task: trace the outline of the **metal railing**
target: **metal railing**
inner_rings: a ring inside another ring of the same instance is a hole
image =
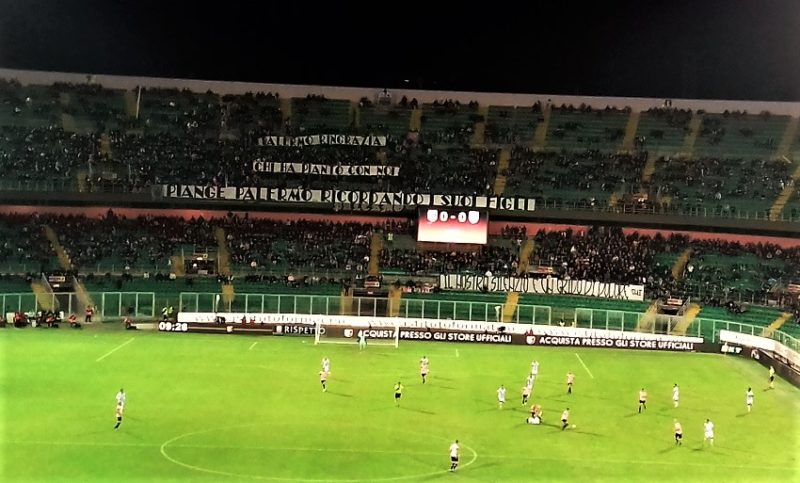
[[[314,315],[389,316],[406,318],[451,319],[485,322],[532,323],[539,325],[566,325],[583,328],[694,336],[702,337],[711,342],[719,342],[719,330],[728,330],[761,336],[766,327],[732,321],[699,317],[690,322],[682,316],[601,309],[586,307],[565,307],[518,304],[512,314],[504,314],[504,303],[434,299],[408,298],[403,299],[314,295],[274,294],[236,294],[232,299],[216,293],[185,292],[180,294],[180,310],[190,312],[270,313]],[[796,351],[800,351],[800,340],[778,329],[770,336]],[[554,313],[561,317],[555,318]]]
[[[743,219],[750,220],[796,222],[800,221],[800,212],[792,216],[791,210],[784,210],[777,220],[769,220],[769,209],[755,210],[727,210],[719,207],[697,206],[674,207],[654,206],[643,207],[636,204],[619,204],[612,206],[605,204],[593,204],[588,201],[580,200],[559,200],[537,199],[536,206],[537,210],[549,209],[553,210],[636,215],[668,215],[710,218]]]
[[[77,182],[73,179],[41,180],[43,179],[29,180],[0,179],[0,191],[46,192],[73,192],[78,191],[78,187]]]
[[[291,314],[343,315],[360,316],[394,316],[406,318],[451,319],[490,322],[501,321],[523,323],[550,324],[552,319],[551,307],[534,305],[518,305],[513,314],[507,316],[503,312],[505,306],[501,303],[429,299],[405,298],[397,299],[387,298],[281,294],[237,294],[232,298],[226,298],[223,294],[190,292],[182,292],[180,296],[179,306],[181,311],[198,312],[272,313]]]
[[[89,294],[95,304],[96,313],[103,318],[119,318],[129,315],[136,317],[145,317],[154,318],[156,313],[155,292],[90,292]],[[16,312],[35,313],[45,306],[52,306],[55,310],[62,311],[66,314],[76,313],[81,314],[85,308],[82,304],[77,294],[72,292],[38,294],[30,293],[18,293],[0,294],[0,301],[4,313]]]

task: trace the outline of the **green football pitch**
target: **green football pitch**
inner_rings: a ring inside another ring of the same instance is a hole
[[[736,356],[588,349],[513,347],[416,342],[402,343],[399,348],[372,346],[361,352],[353,345],[313,345],[313,339],[87,330],[0,330],[1,403],[0,481],[9,481],[273,481],[660,481],[800,481],[800,392],[781,379],[767,391],[767,371],[758,364]],[[527,425],[519,395],[533,358],[542,363],[531,401],[543,405],[544,425]],[[127,394],[126,416],[119,431],[113,431],[115,395],[122,386]],[[461,463],[456,473],[449,473],[448,447],[455,438],[461,442]],[[318,373],[323,355],[332,360],[328,393],[321,392]],[[707,417],[717,426],[714,447],[704,447],[702,426]],[[424,386],[418,377],[418,360],[425,354],[430,359],[431,375]],[[684,425],[683,446],[674,446],[672,427],[675,417]],[[647,411],[637,414],[637,394],[644,386],[650,395]],[[499,410],[495,391],[502,383],[509,389],[506,407]],[[568,406],[575,427],[561,431],[559,415]],[[754,410],[747,414],[744,395],[749,385],[756,391]],[[405,387],[400,407],[394,406],[393,385],[401,380]],[[672,408],[671,391],[674,382],[681,386],[681,407]],[[566,395],[565,376],[569,370],[576,374],[574,394]]]

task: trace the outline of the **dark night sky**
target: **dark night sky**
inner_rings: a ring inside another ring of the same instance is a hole
[[[589,2],[589,6],[573,1],[526,2],[526,8],[486,0],[474,8],[464,1],[449,9],[434,2],[391,2],[391,10],[381,11],[373,1],[364,6],[342,2],[312,3],[255,1],[263,8],[246,7],[232,0],[206,7],[199,2],[148,1],[0,0],[0,66],[13,68],[252,81],[386,87],[399,87],[407,78],[415,88],[563,94],[778,100],[800,101],[800,0],[653,0]]]

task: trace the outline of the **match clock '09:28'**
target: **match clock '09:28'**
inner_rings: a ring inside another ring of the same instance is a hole
[[[175,323],[168,321],[160,321],[158,325],[158,331],[175,332],[188,332],[188,324],[186,323],[175,322]]]

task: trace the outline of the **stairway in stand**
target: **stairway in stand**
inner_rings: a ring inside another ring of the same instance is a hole
[[[622,152],[633,153],[635,146],[635,141],[640,118],[640,111],[631,111],[629,118],[626,125],[625,132],[621,147]]]
[[[232,275],[230,256],[225,232],[222,227],[215,228],[215,238],[217,242],[217,266],[219,274],[229,277]],[[221,289],[223,305],[227,308],[231,307],[235,298],[235,291],[233,283],[229,281],[222,283]]]
[[[471,145],[474,147],[479,147],[485,145],[485,133],[486,121],[488,118],[488,106],[483,105],[478,108],[478,113],[482,118],[483,120],[476,122],[473,127],[473,133],[471,141]]]
[[[769,217],[770,221],[779,221],[785,206],[794,194],[796,185],[800,180],[800,164],[799,162],[791,177],[791,180],[785,186],[772,205],[769,212]]]
[[[383,247],[383,235],[377,232],[372,234],[370,245],[370,258],[368,268],[368,274],[374,276],[379,275],[380,271],[379,263],[380,261],[380,257]]]
[[[703,115],[695,112],[689,123],[688,130],[680,155],[688,158],[692,158],[694,153],[694,148],[702,126]]]
[[[795,143],[796,142],[800,123],[800,117],[796,116],[791,117],[778,148],[776,154],[777,159],[791,157],[791,150]]]
[[[536,149],[544,149],[546,146],[546,141],[548,128],[551,116],[551,106],[547,105],[542,112],[542,119],[538,122],[536,126],[532,143],[532,147]]]
[[[511,153],[508,148],[503,148],[500,153],[498,158],[497,171],[494,186],[494,195],[501,196],[505,189],[507,181],[506,174],[508,170]]]

